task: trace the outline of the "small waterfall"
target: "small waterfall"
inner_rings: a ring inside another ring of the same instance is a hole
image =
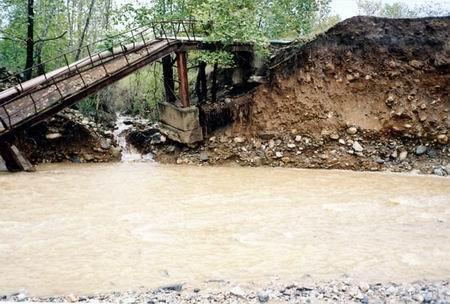
[[[135,123],[147,124],[151,122],[147,120],[133,117],[129,116],[125,116],[117,113],[116,127],[113,133],[114,138],[122,150],[122,154],[121,161],[126,162],[132,162],[143,161],[141,162],[149,161],[153,161],[153,156],[151,153],[143,155],[137,150],[134,146],[127,142],[126,137],[128,133],[133,127]]]

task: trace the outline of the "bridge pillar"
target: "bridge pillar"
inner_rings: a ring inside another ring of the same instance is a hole
[[[169,103],[175,103],[176,99],[174,83],[173,67],[171,54],[167,56],[162,58],[163,76],[165,92],[166,102]]]
[[[185,108],[190,106],[189,93],[188,73],[187,70],[187,61],[186,52],[184,51],[180,51],[176,53],[177,66],[179,79],[179,83],[180,99],[182,107]]]
[[[177,51],[176,56],[177,67],[179,82],[179,91],[181,106],[168,102],[159,103],[160,125],[162,132],[171,140],[186,144],[192,144],[203,140],[203,134],[199,118],[199,110],[197,106],[191,106],[190,102],[189,93],[188,73],[187,64],[187,58],[186,51]],[[169,75],[170,73],[165,74]]]

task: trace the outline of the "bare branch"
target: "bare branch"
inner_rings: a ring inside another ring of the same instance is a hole
[[[0,37],[2,39],[14,41],[17,41],[26,42],[26,39],[23,38],[7,32],[5,31],[1,31],[0,29],[0,34],[4,35]]]
[[[17,41],[21,42],[25,42],[25,40],[20,39],[12,37],[4,36],[0,36],[0,41],[1,39],[6,40],[8,40],[17,42]]]
[[[67,33],[67,31],[64,32],[60,35],[56,37],[41,39],[37,39],[39,40],[34,41],[35,44],[40,43],[51,41],[63,38]]]

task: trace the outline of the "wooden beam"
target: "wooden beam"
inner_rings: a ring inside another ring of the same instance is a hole
[[[12,172],[23,171],[31,172],[35,170],[34,166],[23,156],[16,146],[12,145],[5,141],[0,141],[0,154],[4,161],[7,169]]]

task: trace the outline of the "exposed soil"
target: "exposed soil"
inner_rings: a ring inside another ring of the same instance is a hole
[[[272,61],[269,77],[270,82],[243,96],[215,105],[203,106],[203,124],[222,126],[221,117],[233,121],[232,125],[210,133],[209,139],[199,146],[190,148],[149,145],[142,147],[147,152],[154,152],[158,161],[174,163],[186,163],[260,165],[319,168],[338,168],[358,170],[381,170],[408,171],[417,169],[423,172],[444,175],[448,173],[449,152],[448,141],[450,122],[449,112],[450,64],[450,17],[413,19],[391,19],[368,17],[355,17],[340,23],[314,40],[304,45],[294,45],[279,52]]]
[[[67,109],[48,120],[40,123],[22,132],[16,137],[15,144],[33,164],[44,163],[62,162],[67,161],[80,163],[83,162],[106,162],[120,159],[121,151],[117,146],[113,138],[112,132],[106,129],[101,125],[94,122],[85,117],[76,110]]]

